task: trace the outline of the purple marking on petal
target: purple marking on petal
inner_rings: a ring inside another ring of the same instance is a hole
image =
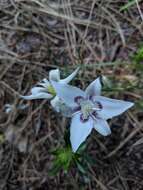
[[[100,102],[96,102],[99,108],[102,109],[103,109],[103,107],[101,103]]]
[[[96,119],[97,116],[97,112],[95,111],[93,111],[92,114]]]
[[[89,100],[93,102],[91,103],[95,103],[96,99],[97,98],[93,95],[91,95],[90,97],[89,95]]]
[[[90,99],[95,106],[96,106],[98,107],[96,108],[103,109],[103,107],[101,103],[97,101],[96,102],[96,97],[95,96],[91,96]]]
[[[89,98],[89,100],[93,101],[93,96],[90,95]]]
[[[73,111],[73,112],[77,112],[81,110],[81,106],[78,106],[74,108]]]
[[[94,120],[98,119],[102,119],[98,114],[96,111],[93,111],[91,115],[91,116],[93,119]]]
[[[84,120],[83,115],[84,114],[81,114],[80,117],[80,121],[83,123],[88,121],[89,119],[89,115],[86,120],[85,118]]]
[[[80,96],[76,96],[74,99],[75,102],[79,105],[80,105],[81,100],[84,100],[84,97]]]

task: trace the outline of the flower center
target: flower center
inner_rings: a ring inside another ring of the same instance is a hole
[[[80,118],[82,122],[84,122],[88,121],[89,117],[96,118],[97,114],[97,110],[98,111],[102,110],[103,107],[102,107],[101,103],[96,101],[92,98],[95,98],[93,97],[89,99],[85,98],[81,96],[77,96],[76,98],[75,96],[75,104],[76,102],[78,106],[76,107],[75,107],[73,115],[79,113],[80,113]]]
[[[56,96],[56,94],[55,90],[52,85],[48,85],[47,89],[50,94],[54,96]]]
[[[89,119],[87,118],[91,115],[89,114],[92,114],[94,106],[91,101],[88,100],[86,101],[87,100],[83,101],[80,103],[82,116],[84,120]]]

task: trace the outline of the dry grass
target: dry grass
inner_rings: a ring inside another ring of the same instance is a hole
[[[21,190],[72,189],[121,190],[143,190],[143,184],[142,180],[143,172],[143,163],[142,159],[143,153],[143,111],[136,106],[128,112],[117,118],[113,119],[110,123],[113,132],[111,136],[104,138],[94,132],[88,139],[88,147],[86,151],[94,158],[94,165],[88,165],[87,173],[82,175],[74,165],[66,175],[62,170],[56,177],[49,176],[49,171],[51,167],[53,158],[49,150],[64,145],[63,136],[67,121],[54,113],[49,105],[47,101],[35,101],[25,102],[19,98],[19,94],[27,94],[36,82],[48,76],[48,70],[59,67],[61,69],[63,77],[68,74],[80,64],[81,70],[74,83],[82,87],[87,85],[99,75],[107,76],[111,82],[111,89],[104,89],[103,93],[108,96],[138,102],[143,96],[142,84],[143,80],[139,71],[135,69],[133,61],[131,58],[136,51],[143,37],[143,26],[142,19],[143,3],[138,1],[126,11],[120,11],[120,8],[128,1],[98,0],[66,0],[49,1],[43,0],[2,0],[0,3],[0,164],[0,190]],[[5,104],[12,104],[12,112],[6,113]],[[24,104],[26,109],[19,108]]]

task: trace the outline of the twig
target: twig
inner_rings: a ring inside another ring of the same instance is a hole
[[[124,145],[131,139],[139,132],[140,132],[141,128],[142,130],[142,126],[135,118],[134,121],[138,127],[133,130],[119,145],[112,151],[106,156],[104,157],[107,158],[108,158],[114,155],[122,148],[123,148]]]

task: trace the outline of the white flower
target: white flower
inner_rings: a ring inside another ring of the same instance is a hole
[[[45,77],[39,84],[38,82],[37,86],[32,88],[31,91],[31,95],[24,96],[20,96],[23,98],[27,100],[40,99],[52,99],[50,103],[51,103],[52,107],[58,112],[60,111],[59,109],[61,105],[62,104],[63,104],[59,98],[56,94],[56,92],[53,86],[52,85],[52,81],[55,81],[61,84],[66,84],[70,82],[75,76],[77,73],[79,69],[78,67],[75,71],[66,78],[64,79],[60,79],[60,73],[59,69],[51,70],[49,73],[49,79],[48,81]]]
[[[134,105],[132,102],[125,101],[112,99],[101,96],[100,97],[101,91],[101,86],[100,79],[98,78],[90,84],[85,91],[85,92],[78,88],[69,85],[61,84],[54,82],[52,83],[56,91],[58,96],[72,109],[72,119],[70,129],[70,139],[73,151],[76,152],[81,143],[84,141],[91,132],[93,128],[97,131],[104,136],[111,134],[111,130],[106,120],[115,116],[119,115]]]

